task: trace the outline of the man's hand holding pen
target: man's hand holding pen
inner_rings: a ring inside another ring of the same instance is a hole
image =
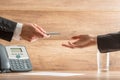
[[[26,40],[30,42],[32,42],[38,40],[40,38],[49,38],[51,34],[52,35],[59,35],[59,33],[57,32],[46,32],[42,27],[37,25],[37,24],[36,24],[27,23],[23,24],[21,35],[20,35],[22,39]]]

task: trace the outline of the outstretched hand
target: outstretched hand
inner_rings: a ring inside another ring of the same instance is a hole
[[[24,23],[26,24],[23,24],[21,35],[20,35],[22,39],[29,41],[29,42],[34,41],[35,41],[40,38],[49,37],[49,35],[47,35],[45,30],[40,26],[36,25],[38,24]]]
[[[73,36],[72,39],[76,41],[71,42],[73,41],[68,41],[68,43],[64,44],[61,45],[69,48],[81,48],[91,46],[96,44],[96,37],[93,37],[89,35],[79,35],[77,36]]]

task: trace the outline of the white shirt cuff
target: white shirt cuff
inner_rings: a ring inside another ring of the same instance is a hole
[[[16,40],[20,40],[21,37],[20,36],[22,29],[23,24],[21,23],[17,23],[16,28],[14,32],[13,37],[12,39]]]

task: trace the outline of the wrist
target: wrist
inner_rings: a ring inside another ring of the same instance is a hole
[[[18,40],[20,40],[20,36],[22,29],[23,24],[21,23],[17,23],[16,28],[13,35],[13,39]]]
[[[95,36],[91,36],[91,41],[93,44],[97,44],[97,37]]]

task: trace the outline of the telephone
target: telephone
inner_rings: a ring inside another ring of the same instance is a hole
[[[0,72],[20,72],[31,71],[32,69],[32,65],[29,58],[28,54],[24,46],[4,46],[0,44]]]

